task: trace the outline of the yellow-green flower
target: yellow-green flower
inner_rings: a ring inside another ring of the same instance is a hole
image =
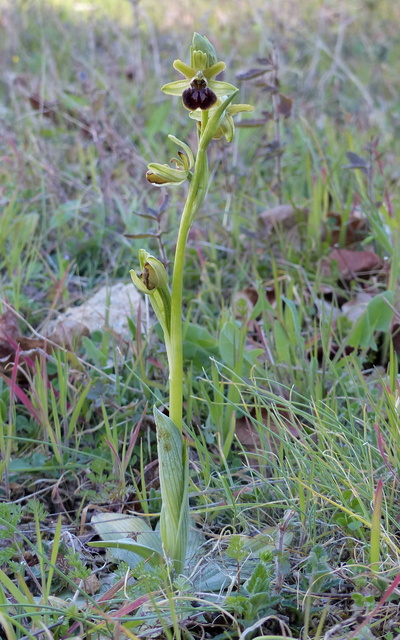
[[[193,40],[193,45],[191,48],[191,63],[189,66],[180,60],[174,60],[173,67],[178,71],[185,76],[185,80],[180,80],[166,84],[162,87],[162,91],[169,95],[178,95],[182,96],[182,101],[185,107],[190,110],[200,109],[203,110],[208,110],[217,102],[217,98],[235,91],[236,87],[228,83],[214,80],[215,77],[223,71],[226,67],[225,63],[216,61],[215,49],[205,37],[195,34]]]
[[[233,138],[235,129],[233,117],[235,114],[243,112],[250,112],[254,110],[254,106],[247,104],[234,104],[236,105],[229,104],[227,107],[219,125],[215,132],[214,131],[213,139],[219,139],[224,135],[228,143],[231,142]],[[198,122],[197,126],[201,129],[201,113],[197,110],[195,110],[190,112],[189,116]],[[217,99],[216,103],[210,109],[210,118],[213,112],[218,109],[227,96],[223,96]]]
[[[217,98],[235,91],[236,87],[226,82],[215,81],[214,77],[223,71],[226,66],[224,62],[218,62],[210,67],[196,70],[179,60],[173,62],[173,67],[185,76],[185,80],[180,80],[166,84],[162,87],[162,91],[169,95],[178,95],[182,96],[182,101],[185,107],[191,110],[198,109],[204,110],[209,109],[216,103]],[[203,64],[196,66],[203,66],[205,59]]]
[[[153,163],[149,163],[146,175],[147,180],[156,186],[178,186],[184,182],[189,177],[191,177],[191,170],[194,165],[194,159],[193,154],[189,146],[175,137],[176,136],[169,135],[168,137],[185,151],[178,151],[178,158],[172,158],[171,162],[175,163],[176,168],[171,167],[167,164]]]

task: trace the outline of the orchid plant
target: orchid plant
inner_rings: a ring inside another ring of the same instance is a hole
[[[189,111],[189,117],[197,122],[198,144],[196,154],[186,143],[169,134],[169,139],[179,147],[177,157],[173,157],[170,164],[150,163],[146,176],[148,181],[157,187],[177,187],[188,180],[189,188],[179,227],[170,290],[166,269],[160,261],[142,248],[139,253],[140,274],[130,271],[133,282],[140,291],[148,295],[157,318],[163,330],[169,368],[169,418],[155,407],[154,412],[156,425],[162,504],[159,531],[160,544],[150,544],[153,531],[140,531],[145,534],[147,548],[152,548],[156,555],[162,554],[170,567],[177,572],[182,572],[188,552],[189,540],[188,464],[187,446],[183,434],[183,338],[182,315],[183,283],[186,247],[189,231],[207,193],[209,181],[207,150],[212,140],[224,137],[229,143],[234,138],[234,114],[253,110],[252,105],[242,104],[231,105],[239,90],[234,85],[214,79],[226,68],[225,62],[217,61],[215,49],[207,38],[195,33],[190,51],[190,66],[179,60],[174,61],[173,66],[185,78],[164,85],[161,90],[168,95],[180,96],[184,107]],[[134,551],[140,556],[148,558],[149,554],[136,543]],[[132,548],[132,540],[125,547]],[[96,528],[101,529],[101,523],[97,522]]]

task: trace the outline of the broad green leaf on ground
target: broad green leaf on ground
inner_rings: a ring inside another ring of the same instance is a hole
[[[160,536],[158,531],[153,531],[143,518],[126,514],[103,512],[93,516],[91,523],[103,542],[88,543],[92,546],[104,547],[110,550],[109,555],[114,559],[126,562],[133,569],[143,558],[149,559],[150,563],[159,564],[163,558],[163,554]]]

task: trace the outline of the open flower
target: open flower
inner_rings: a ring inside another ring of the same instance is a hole
[[[214,133],[213,139],[219,139],[224,135],[228,143],[231,142],[233,138],[235,129],[233,117],[235,114],[243,112],[250,112],[254,110],[254,106],[247,104],[234,104],[236,105],[229,104],[226,109],[224,114],[218,127]],[[194,110],[188,115],[193,119],[197,121],[197,126],[201,129],[201,114],[198,110]],[[217,99],[216,103],[210,108],[210,118],[214,111],[218,109],[226,98],[226,96]]]
[[[189,146],[172,135],[167,136],[184,150],[178,152],[178,158],[172,158],[170,162],[175,163],[175,169],[167,164],[153,163],[149,163],[146,175],[147,180],[156,186],[177,186],[183,183],[187,178],[191,176],[191,170],[194,165],[194,159],[193,154]]]
[[[185,107],[190,110],[200,109],[203,110],[208,110],[217,102],[217,98],[235,91],[236,87],[228,83],[214,80],[214,78],[226,68],[225,62],[216,62],[216,57],[214,49],[207,39],[195,33],[191,50],[191,65],[186,64],[180,60],[175,60],[172,66],[185,77],[185,79],[169,83],[162,87],[162,91],[169,95],[178,95],[182,96],[182,101]]]

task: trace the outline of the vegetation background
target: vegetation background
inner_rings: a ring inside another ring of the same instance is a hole
[[[400,6],[390,0],[225,1],[75,0],[2,0],[0,23],[0,375],[0,638],[263,638],[400,639],[399,585],[399,504],[400,200],[399,196],[400,82]],[[240,102],[255,104],[255,114],[244,115],[232,145],[216,140],[209,154],[213,177],[208,196],[191,232],[186,272],[185,411],[190,450],[191,506],[197,527],[207,535],[205,554],[215,561],[225,550],[234,565],[229,588],[216,593],[193,591],[193,580],[169,584],[166,575],[85,546],[95,533],[89,523],[94,512],[142,513],[154,527],[160,505],[154,426],[149,407],[166,399],[166,360],[158,331],[145,304],[140,305],[127,273],[137,265],[137,250],[143,246],[169,264],[186,188],[163,192],[146,183],[145,172],[149,161],[167,162],[173,152],[167,134],[195,142],[195,130],[179,100],[162,95],[160,87],[178,77],[171,64],[176,57],[187,61],[193,30],[208,36],[227,65],[223,80],[240,86]],[[255,568],[248,573],[251,538],[270,536]]]

